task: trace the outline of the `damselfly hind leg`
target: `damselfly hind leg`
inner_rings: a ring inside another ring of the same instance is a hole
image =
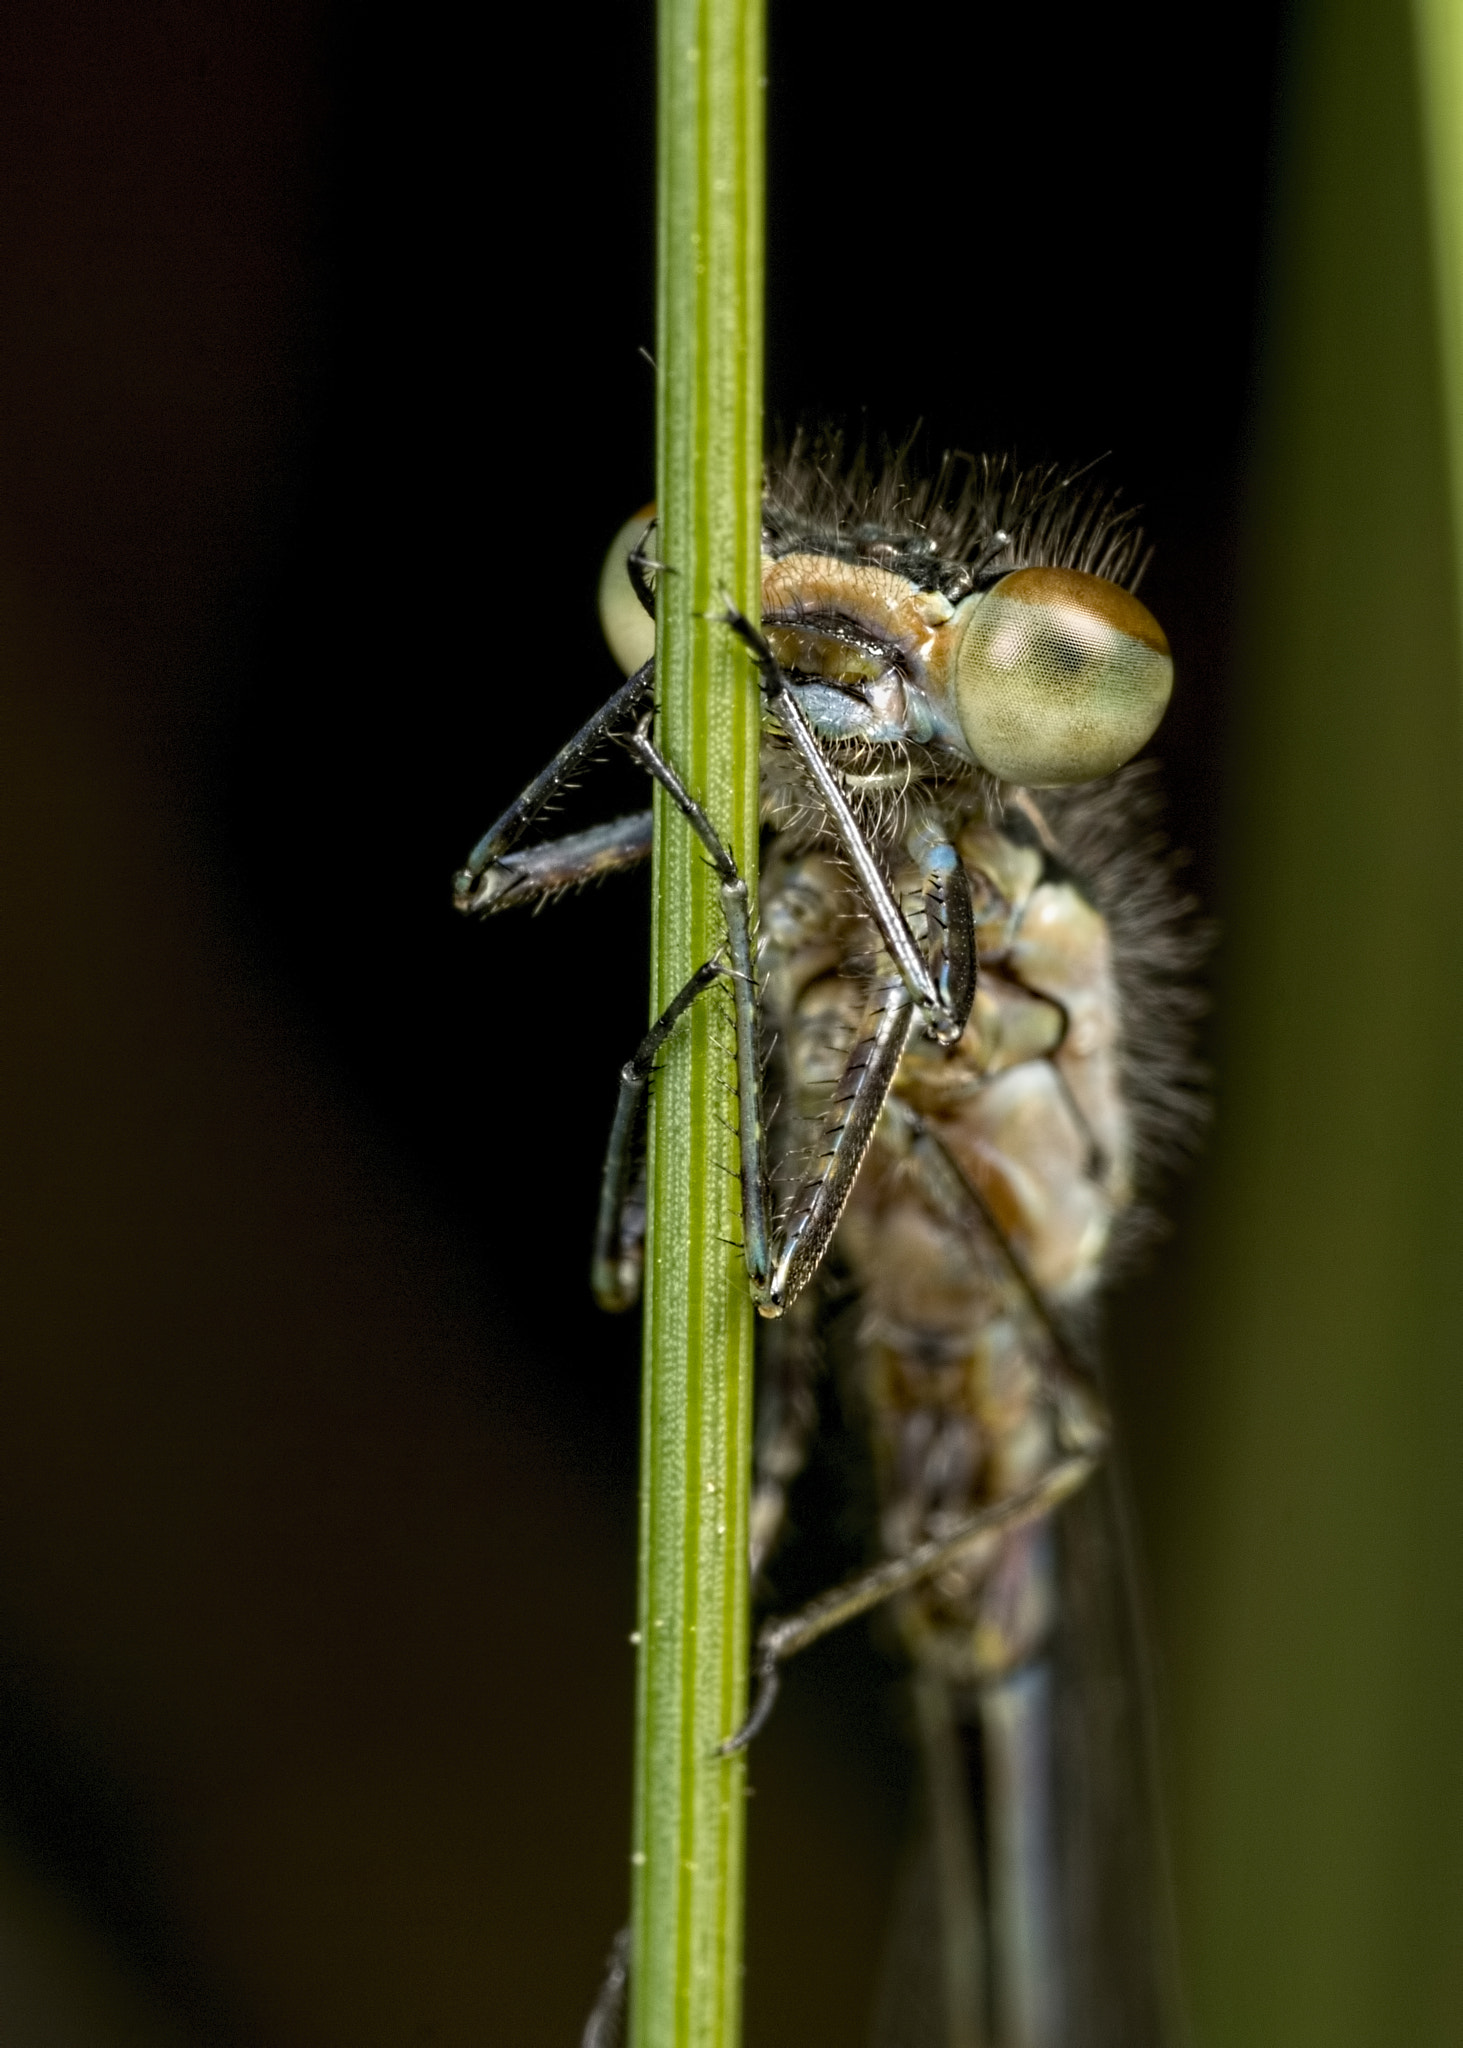
[[[988,1549],[992,1558],[1006,1537],[1044,1519],[1086,1482],[1101,1460],[1096,1450],[1072,1451],[1052,1464],[1039,1478],[962,1520],[955,1528],[873,1568],[818,1597],[792,1615],[766,1622],[758,1633],[756,1656],[758,1692],[747,1721],[720,1746],[720,1754],[733,1754],[751,1742],[768,1721],[779,1690],[781,1667],[788,1659],[832,1631],[941,1572],[946,1567]]]

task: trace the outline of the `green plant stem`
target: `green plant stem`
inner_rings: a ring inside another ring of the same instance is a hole
[[[704,998],[677,1031],[657,1077],[651,1113],[642,1456],[631,2018],[632,2048],[733,2048],[740,2030],[745,1761],[716,1754],[745,1711],[748,1638],[748,1518],[754,1318],[741,1260],[733,1067],[724,1001]],[[659,742],[706,807],[755,889],[760,708],[753,672],[730,632],[715,621],[729,595],[754,619],[760,608],[764,12],[760,0],[662,0],[659,8],[657,414],[658,557],[657,684]],[[698,966],[723,948],[724,928],[715,881],[690,830],[657,789],[653,882],[655,911],[652,1013],[657,1015]]]

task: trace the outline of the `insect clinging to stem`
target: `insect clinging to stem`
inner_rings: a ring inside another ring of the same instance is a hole
[[[606,635],[628,678],[495,823],[455,880],[461,910],[490,913],[641,863],[651,848],[648,810],[554,840],[522,844],[547,804],[606,742],[621,741],[697,831],[719,880],[727,941],[677,996],[624,1068],[600,1200],[592,1279],[603,1306],[626,1308],[638,1294],[644,1224],[640,1131],[658,1054],[691,1005],[719,992],[732,1008],[746,1282],[765,1319],[751,1529],[754,1571],[772,1552],[816,1423],[824,1309],[836,1274],[846,1375],[870,1445],[878,1496],[877,1564],[758,1634],[756,1702],[726,1747],[747,1743],[768,1717],[787,1658],[858,1613],[889,1610],[910,1659],[925,1772],[938,1939],[918,1944],[928,2042],[944,2048],[1162,2048],[1176,2027],[1141,1669],[1094,1337],[1100,1292],[1150,1224],[1153,1174],[1189,1141],[1203,1109],[1188,1042],[1200,932],[1155,843],[1152,775],[1131,762],[1161,721],[1174,678],[1168,641],[1134,590],[1145,559],[1136,523],[1087,478],[951,456],[923,483],[902,453],[876,468],[830,441],[801,441],[768,468],[759,620],[726,616],[757,667],[763,697],[761,919],[754,930],[744,881],[700,802],[656,743],[651,515],[630,522],[611,550],[600,600]]]

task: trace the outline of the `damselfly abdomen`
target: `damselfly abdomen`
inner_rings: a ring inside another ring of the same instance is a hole
[[[643,1225],[636,1130],[657,1052],[691,1001],[710,996],[734,1008],[748,1282],[769,1321],[759,1396],[753,1563],[769,1554],[816,1422],[820,1300],[830,1276],[854,1307],[848,1369],[878,1476],[880,1566],[759,1634],[759,1699],[741,1741],[766,1717],[784,1659],[854,1614],[887,1605],[910,1654],[928,1794],[928,1854],[914,1875],[881,2037],[896,2048],[1163,2048],[1175,2027],[1141,1674],[1093,1335],[1100,1290],[1143,1229],[1152,1169],[1193,1127],[1196,1100],[1186,1046],[1195,940],[1148,823],[1150,776],[1129,762],[1161,718],[1173,672],[1163,632],[1132,592],[1142,553],[1136,528],[1096,491],[1057,475],[953,458],[923,486],[895,459],[877,476],[825,446],[774,465],[766,487],[761,621],[729,618],[757,659],[766,702],[760,931],[751,932],[744,888],[708,819],[655,744],[648,521],[628,529],[604,590],[607,634],[630,679],[492,829],[456,881],[462,909],[492,911],[636,863],[649,851],[649,813],[523,849],[532,821],[599,744],[621,736],[700,832],[721,877],[728,950],[693,979],[625,1070],[601,1206],[594,1281],[605,1306],[625,1307],[637,1290]]]

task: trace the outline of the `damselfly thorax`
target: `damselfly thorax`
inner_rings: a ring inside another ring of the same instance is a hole
[[[601,599],[608,639],[631,678],[486,836],[456,884],[466,910],[530,900],[645,857],[649,813],[523,851],[516,842],[556,790],[602,740],[621,735],[701,834],[721,877],[728,951],[687,985],[626,1069],[601,1206],[594,1280],[607,1307],[633,1299],[641,1262],[638,1124],[657,1053],[691,1002],[716,989],[735,1009],[748,1282],[769,1324],[758,1412],[753,1564],[772,1550],[817,1417],[819,1288],[832,1263],[854,1298],[853,1372],[877,1471],[883,1565],[760,1632],[761,1694],[741,1743],[766,1719],[785,1657],[852,1615],[889,1602],[916,1669],[943,1899],[938,1959],[929,1960],[941,2048],[1153,2048],[1170,2037],[1159,1889],[1140,1837],[1149,1826],[1141,1705],[1113,1706],[1125,1665],[1122,1548],[1094,1484],[1109,1434],[1093,1360],[1094,1305],[1122,1247],[1136,1236],[1152,1163],[1193,1118],[1184,1036],[1193,945],[1144,821],[1146,776],[1118,772],[1155,729],[1173,674],[1164,635],[1131,589],[1141,559],[1137,534],[1109,503],[1051,473],[1022,476],[999,464],[946,464],[933,484],[913,485],[898,462],[878,478],[794,454],[768,481],[760,621],[729,620],[757,659],[765,695],[760,926],[715,829],[653,740],[653,527],[643,514],[613,548]]]

